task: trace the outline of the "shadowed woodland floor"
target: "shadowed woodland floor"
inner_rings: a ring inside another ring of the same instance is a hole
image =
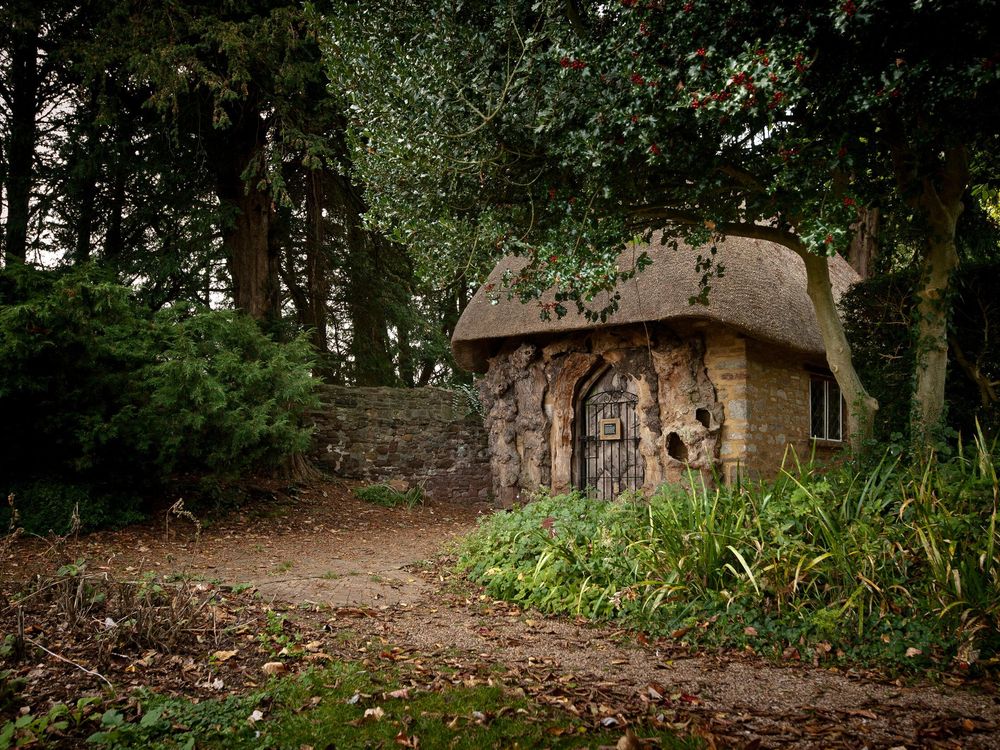
[[[385,509],[360,502],[341,484],[311,485],[294,496],[275,491],[277,502],[253,505],[203,529],[198,536],[189,520],[162,521],[67,541],[55,550],[39,539],[20,540],[3,561],[5,587],[51,567],[54,557],[89,560],[89,571],[116,577],[138,576],[146,570],[173,577],[197,593],[212,594],[212,624],[229,625],[230,643],[206,636],[169,653],[158,650],[107,655],[98,665],[93,654],[74,652],[70,638],[55,635],[66,627],[27,607],[26,632],[81,666],[93,666],[120,689],[141,685],[178,694],[211,696],[250,689],[260,682],[261,636],[279,611],[286,619],[281,637],[304,645],[301,657],[287,662],[292,671],[325,659],[362,659],[372,671],[387,663],[408,664],[425,676],[444,669],[451,679],[475,683],[496,674],[536,701],[605,726],[625,726],[639,718],[703,736],[709,745],[747,747],[995,747],[1000,745],[1000,704],[991,684],[938,684],[891,682],[873,674],[792,663],[779,665],[739,653],[692,653],[686,645],[666,639],[650,639],[622,629],[542,616],[485,597],[451,575],[448,544],[472,528],[478,515],[490,512],[488,505],[448,505],[430,502],[412,509]],[[41,702],[100,688],[99,678],[54,657],[20,667],[29,694]],[[5,631],[12,625],[9,607],[1,619]]]

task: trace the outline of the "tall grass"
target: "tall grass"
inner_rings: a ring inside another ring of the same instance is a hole
[[[825,643],[859,655],[910,664],[973,663],[997,652],[1000,615],[1000,564],[996,508],[1000,490],[993,453],[981,437],[949,460],[913,469],[889,454],[865,470],[843,468],[822,472],[813,465],[790,459],[775,482],[714,487],[693,475],[685,487],[665,487],[649,500],[627,496],[608,504],[578,496],[543,497],[514,512],[490,517],[465,543],[459,565],[493,595],[551,611],[622,620],[655,632],[671,632],[712,621],[712,627],[694,628],[700,636],[743,646],[754,632],[780,650],[781,644]]]

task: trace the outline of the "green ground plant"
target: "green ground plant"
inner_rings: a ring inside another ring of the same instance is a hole
[[[423,488],[419,485],[403,490],[398,490],[387,484],[380,483],[354,488],[353,494],[360,499],[367,502],[385,507],[403,507],[411,509],[423,502],[424,497]]]
[[[512,512],[488,517],[462,547],[458,567],[492,596],[551,612],[618,620],[647,631],[774,654],[795,653],[799,658],[847,656],[901,669],[961,669],[994,662],[1000,642],[1000,557],[998,553],[997,504],[1000,490],[994,457],[980,436],[971,450],[960,448],[955,458],[915,470],[889,454],[865,470],[847,466],[822,472],[815,465],[788,461],[776,482],[713,487],[693,475],[686,487],[665,487],[649,500],[626,496],[614,502],[593,501],[579,494],[540,498]]]
[[[194,701],[138,691],[127,705],[96,704],[100,699],[88,698],[86,705],[68,706],[58,704],[41,717],[29,713],[0,726],[0,750],[17,746],[48,747],[65,740],[68,732],[86,739],[86,746],[111,749],[140,748],[155,750],[205,748],[262,750],[304,747],[348,747],[507,748],[511,747],[590,748],[614,745],[621,736],[621,729],[594,730],[574,715],[544,708],[499,683],[422,689],[408,684],[405,674],[390,669],[373,673],[361,663],[339,663],[292,678],[276,679],[256,693],[213,700]],[[680,739],[669,732],[650,730],[660,748],[675,749],[700,747],[698,740]]]

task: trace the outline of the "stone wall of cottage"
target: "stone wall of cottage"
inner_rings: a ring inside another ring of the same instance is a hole
[[[320,392],[322,407],[312,414],[315,426],[312,457],[321,469],[335,476],[372,482],[402,481],[411,486],[421,484],[427,497],[447,501],[464,501],[488,498],[491,485],[486,433],[481,417],[475,412],[463,394],[432,387],[418,389],[324,386]]]
[[[749,420],[747,342],[746,338],[728,329],[704,328],[703,333],[706,344],[704,361],[707,374],[715,389],[722,412],[722,423],[719,460],[720,474],[725,481],[735,480],[738,470],[746,463],[748,438],[750,424]]]
[[[567,492],[578,483],[579,462],[574,459],[579,438],[576,421],[579,398],[610,368],[631,380],[629,390],[637,397],[638,451],[644,463],[643,490],[649,492],[666,481],[680,481],[690,467],[710,476],[717,467],[723,411],[705,365],[706,350],[702,335],[682,335],[667,325],[594,330],[547,341],[512,341],[491,359],[487,375],[479,382],[481,400],[485,409],[495,498],[502,507],[528,499],[537,488],[548,487],[555,493]]]
[[[755,341],[748,341],[748,379],[747,388],[750,419],[746,445],[747,454],[746,463],[749,470],[771,474],[782,464],[788,450],[795,450],[804,461],[810,452],[809,393],[810,374],[804,369],[801,359],[790,358],[786,351]]]
[[[803,462],[813,455],[821,459],[830,458],[844,444],[831,441],[814,441],[810,436],[810,371],[825,372],[824,360],[792,355],[785,350],[757,341],[748,341],[748,389],[751,424],[748,445],[748,466],[768,475],[773,475],[787,455],[790,462],[792,449]]]
[[[774,477],[789,451],[793,450],[804,461],[814,452],[820,458],[828,458],[840,447],[840,443],[814,443],[810,437],[809,391],[810,377],[809,366],[818,371],[824,368],[819,359],[805,357],[785,349],[747,338],[730,330],[709,329],[705,333],[706,344],[705,365],[724,411],[720,459],[722,474],[728,481],[734,481],[738,472],[750,477]]]

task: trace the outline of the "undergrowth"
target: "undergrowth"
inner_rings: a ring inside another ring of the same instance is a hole
[[[414,486],[404,490],[399,490],[387,484],[379,483],[355,488],[352,493],[360,499],[367,502],[385,507],[404,507],[408,509],[412,509],[423,502],[424,497],[422,486]]]
[[[147,750],[214,748],[258,750],[309,747],[507,748],[511,747],[590,748],[612,746],[622,735],[621,729],[596,729],[576,716],[540,705],[495,681],[431,687],[414,685],[409,675],[388,670],[373,674],[362,663],[342,662],[295,677],[273,680],[253,694],[198,701],[161,695],[145,690],[136,691],[127,703],[105,704],[98,697],[84,698],[74,704],[59,703],[42,715],[25,714],[0,724],[0,750],[11,747],[90,747],[115,749],[140,748]],[[657,748],[701,748],[698,740],[678,738],[671,730],[637,725],[636,730],[653,733]]]
[[[917,471],[888,454],[867,472],[841,468],[822,473],[813,466],[792,462],[774,482],[711,487],[695,474],[685,487],[663,487],[652,499],[626,496],[610,503],[575,495],[541,497],[510,513],[491,516],[464,542],[458,567],[492,596],[546,611],[619,621],[646,631],[701,643],[753,649],[759,653],[819,661],[847,657],[896,669],[962,670],[995,664],[1000,637],[1000,547],[997,526],[998,479],[993,455],[980,437],[973,449]]]

